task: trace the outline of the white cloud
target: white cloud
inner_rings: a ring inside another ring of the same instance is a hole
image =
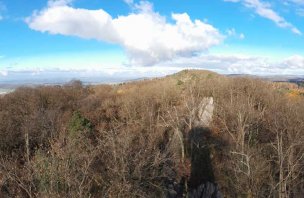
[[[220,44],[225,37],[230,37],[244,40],[245,36],[243,33],[238,33],[234,28],[226,30],[225,36],[220,33],[216,28],[204,21],[191,19],[187,13],[172,13],[170,22],[163,16],[153,10],[153,5],[145,1],[135,3],[131,0],[124,0],[132,9],[133,12],[127,15],[114,18],[102,9],[98,10],[90,10],[70,7],[71,1],[67,1],[57,0],[55,4],[50,4],[43,10],[37,11],[25,20],[31,29],[52,34],[58,34],[70,36],[75,36],[86,39],[94,39],[99,41],[117,44],[123,47],[127,53],[132,67],[124,65],[111,66],[108,68],[97,61],[88,66],[91,71],[99,70],[108,75],[121,76],[125,75],[129,76],[139,74],[142,76],[156,76],[175,72],[186,68],[203,69],[207,69],[222,73],[236,73],[273,75],[278,74],[304,74],[304,57],[299,55],[292,56],[280,61],[275,61],[262,57],[257,57],[241,55],[209,55],[205,52],[213,46]],[[264,3],[258,0],[224,0],[231,2],[242,2],[246,7],[254,9],[259,15],[276,22],[278,26],[292,29],[293,26],[271,9],[270,4]],[[67,68],[64,61],[59,67],[63,68]],[[155,65],[152,67],[139,67],[143,65]],[[76,66],[71,66],[68,71],[72,71]]]
[[[159,66],[163,65],[175,67],[201,69],[205,69],[214,71],[219,73],[230,74],[241,74],[264,75],[295,75],[304,74],[304,56],[297,55],[293,56],[280,60],[275,61],[264,57],[258,57],[247,55],[237,54],[239,55],[228,55],[218,54],[216,55],[205,55],[194,57],[182,57],[166,63],[160,64]]]
[[[243,74],[247,74],[264,73],[260,71],[271,69],[269,64],[266,59],[258,57],[253,57],[245,55],[203,55],[201,56],[186,58],[188,57],[179,58],[169,63],[164,64],[167,65],[184,67],[185,66],[192,68],[212,70],[220,73],[224,73],[228,74],[232,73]]]
[[[186,57],[195,55],[208,50],[212,46],[220,44],[224,38],[216,28],[209,24],[200,20],[191,20],[187,13],[178,14],[173,12],[172,17],[173,23],[169,23],[166,18],[155,12],[151,3],[144,1],[134,5],[133,1],[125,0],[133,7],[134,12],[124,16],[119,16],[113,19],[108,13],[103,10],[91,10],[75,8],[62,4],[56,4],[56,6],[50,6],[40,11],[36,12],[25,20],[31,29],[52,34],[70,35],[88,39],[94,39],[121,45],[126,51],[132,65],[151,65],[178,57]]]
[[[134,1],[132,0],[124,0],[124,2],[130,5],[134,3]]]
[[[234,2],[232,3],[242,2],[242,3],[245,7],[253,9],[255,12],[257,14],[262,17],[272,21],[279,27],[284,28],[290,29],[293,33],[300,35],[302,34],[300,30],[292,24],[287,21],[286,20],[284,17],[280,16],[277,12],[272,9],[271,4],[268,3],[260,0],[223,0],[226,2]],[[298,3],[303,1],[297,0],[293,0],[291,1],[298,2]]]
[[[126,59],[122,54],[122,57],[115,55],[108,54],[100,55],[97,53],[94,55],[81,53],[61,55],[45,56],[39,56],[30,58],[14,59],[4,59],[4,61],[0,61],[0,82],[1,76],[9,74],[8,76],[13,78],[13,76],[18,77],[17,73],[24,74],[22,78],[27,74],[32,76],[34,74],[46,77],[48,72],[54,72],[60,76],[65,75],[68,77],[69,73],[75,78],[78,76],[89,78],[89,75],[95,75],[96,78],[101,75],[105,77],[110,76],[114,78],[124,78],[124,75],[134,78],[145,77],[161,76],[165,74],[173,73],[185,69],[205,69],[224,74],[232,74],[230,73],[241,74],[268,75],[304,75],[304,55],[300,54],[287,57],[274,57],[270,58],[265,54],[258,54],[254,55],[248,54],[243,54],[243,52],[226,52],[214,52],[211,54],[208,53],[190,57],[177,57],[174,59],[161,62],[149,67],[133,66],[122,64]]]
[[[263,75],[304,75],[304,56],[300,55],[296,55],[285,58],[281,60],[271,60],[267,58],[240,54],[234,55],[217,54],[211,55],[206,54],[204,55],[189,57],[180,57],[173,60],[162,62],[150,67],[115,65],[109,66],[105,65],[98,67],[97,64],[104,64],[101,62],[97,62],[91,67],[81,67],[79,68],[71,66],[72,67],[44,68],[31,67],[23,68],[15,68],[0,70],[0,76],[8,76],[12,78],[17,75],[22,74],[23,78],[29,78],[30,81],[33,75],[40,76],[44,78],[53,75],[52,78],[56,76],[65,76],[65,78],[73,78],[90,79],[91,76],[95,78],[91,80],[100,80],[100,75],[106,78],[110,77],[114,80],[121,79],[133,79],[143,77],[156,77],[174,73],[186,69],[202,69],[211,70],[223,74],[240,74]]]
[[[225,32],[227,32],[228,36],[235,36],[236,34],[236,32],[234,28],[230,29],[229,29]]]
[[[112,24],[112,19],[109,14],[102,10],[97,10],[91,11],[84,9],[76,9],[66,6],[56,6],[54,7],[50,7],[46,9],[39,12],[35,12],[32,16],[26,19],[26,21],[31,29],[43,32],[47,32],[51,34],[57,34],[77,36],[82,38],[91,39],[103,40],[111,42],[117,41],[118,36],[114,34],[116,33]]]
[[[0,76],[8,76],[8,71],[2,70],[0,70]]]
[[[233,28],[226,30],[227,35],[230,37],[237,38],[241,40],[245,39],[245,35],[242,33],[238,34],[240,33],[237,33],[235,29]]]
[[[241,40],[245,39],[245,36],[242,32],[239,36],[239,37]]]
[[[292,56],[286,59],[282,62],[282,66],[290,69],[304,69],[304,57],[300,55],[295,55],[293,56]]]

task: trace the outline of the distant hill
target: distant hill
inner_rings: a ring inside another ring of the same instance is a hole
[[[267,80],[275,82],[295,82],[295,83],[299,82],[303,82],[304,80],[304,75],[267,75],[269,76],[262,75],[258,75],[240,74],[229,74],[226,76],[231,77],[243,77],[256,78],[260,79]]]

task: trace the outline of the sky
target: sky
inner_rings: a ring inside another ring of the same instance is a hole
[[[31,80],[35,78],[46,79],[61,76],[67,76],[75,78],[82,76],[90,77],[135,78],[161,76],[179,71],[183,69],[207,69],[223,74],[283,75],[304,75],[304,0],[165,0],[143,1],[137,0],[0,0],[0,83],[23,79]]]

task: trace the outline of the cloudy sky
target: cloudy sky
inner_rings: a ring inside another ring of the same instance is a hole
[[[128,76],[132,77],[157,76],[175,72],[187,68],[198,68],[212,70],[223,74],[234,73],[268,75],[295,74],[304,74],[304,0],[164,0],[145,1],[135,0],[7,0],[0,0],[0,81],[14,75],[21,77],[39,76],[48,74],[57,75],[61,72],[67,75],[74,72],[84,75],[101,74],[107,76]]]

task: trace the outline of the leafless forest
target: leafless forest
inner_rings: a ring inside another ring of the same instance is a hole
[[[205,71],[194,71],[188,70],[164,78],[114,85],[83,86],[78,80],[62,86],[43,86],[35,88],[21,88],[0,98],[0,197],[115,197],[191,197],[201,184],[215,184],[223,197],[247,197],[295,198],[304,196],[304,102],[301,90],[296,85],[269,82],[247,78],[231,78]],[[206,98],[212,98],[214,107],[210,124],[202,123],[200,117],[204,111]]]

